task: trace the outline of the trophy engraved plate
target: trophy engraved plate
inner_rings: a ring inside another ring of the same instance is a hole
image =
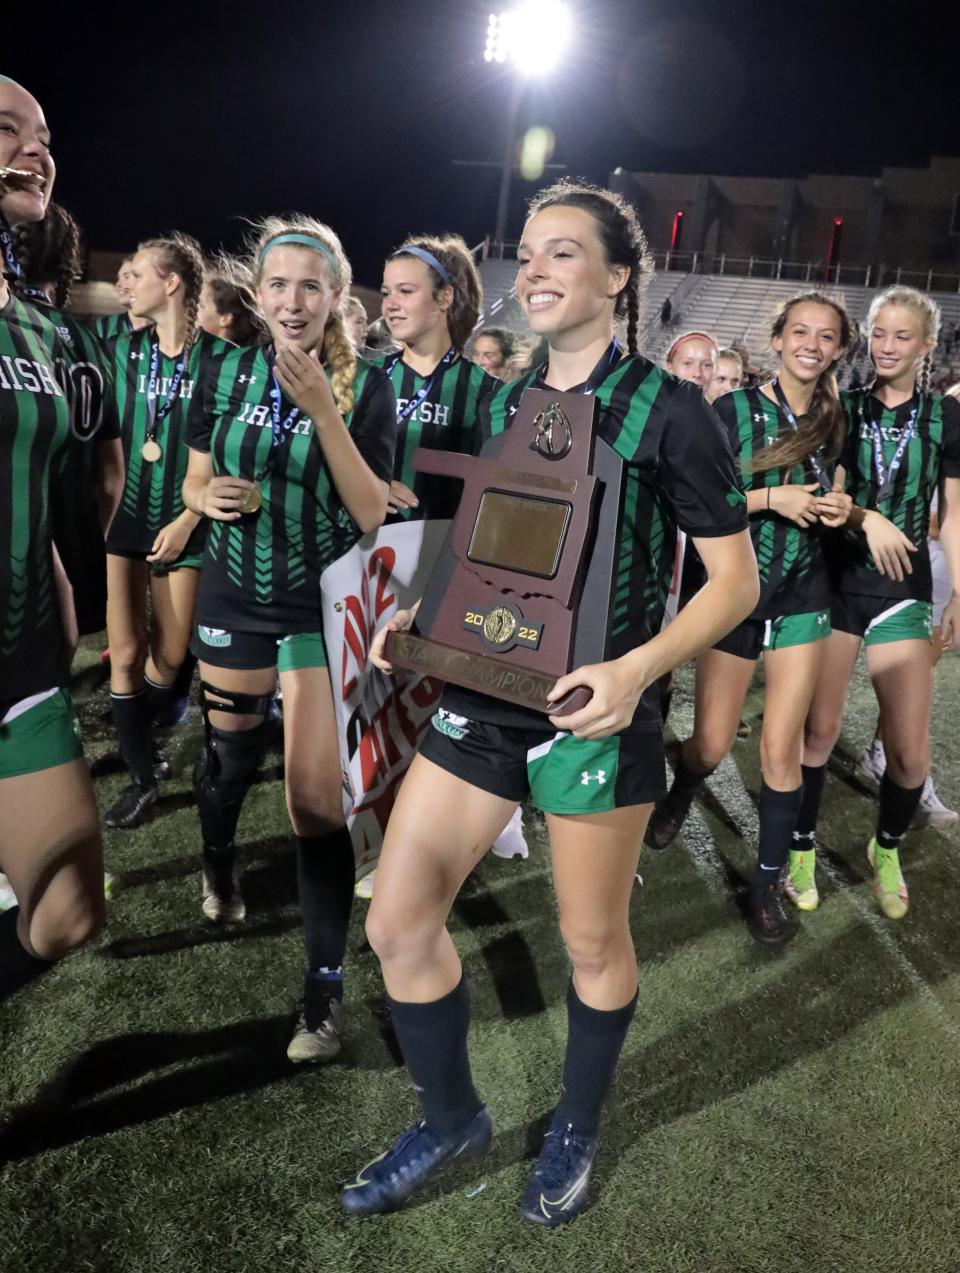
[[[553,716],[572,713],[589,701],[590,691],[582,686],[557,704],[546,700],[557,679],[578,665],[604,660],[611,608],[623,461],[596,433],[597,404],[594,396],[528,388],[507,430],[487,441],[478,457],[419,448],[412,457],[415,470],[461,480],[464,489],[451,528],[428,583],[411,631],[387,633],[385,657],[396,666],[476,690]]]

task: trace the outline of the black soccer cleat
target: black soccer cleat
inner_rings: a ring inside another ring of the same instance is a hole
[[[779,881],[765,885],[751,887],[747,903],[747,923],[750,934],[756,941],[769,946],[783,945],[795,936],[795,930],[783,904],[783,897]]]
[[[344,1209],[352,1215],[370,1215],[396,1210],[403,1206],[413,1193],[445,1165],[454,1161],[464,1161],[483,1154],[489,1146],[492,1136],[492,1123],[486,1107],[482,1108],[462,1130],[444,1137],[432,1131],[422,1122],[407,1129],[387,1151],[361,1169],[354,1180],[345,1185],[341,1193],[341,1202]]]
[[[156,785],[145,789],[136,782],[132,782],[121,791],[117,799],[104,815],[105,826],[112,828],[134,828],[146,821],[150,809],[156,801],[158,794]]]
[[[681,829],[687,816],[695,794],[678,793],[675,785],[662,800],[657,803],[649,820],[644,839],[645,846],[655,850],[664,850],[670,847]]]
[[[586,1205],[589,1180],[597,1147],[597,1137],[581,1130],[554,1115],[536,1164],[528,1179],[520,1204],[522,1218],[545,1227],[556,1227],[571,1222]]]

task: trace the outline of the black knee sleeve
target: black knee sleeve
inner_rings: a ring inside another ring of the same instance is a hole
[[[245,796],[256,775],[265,752],[270,730],[266,720],[251,729],[239,731],[222,730],[210,724],[209,715],[211,709],[236,714],[264,714],[271,696],[256,696],[221,690],[203,683],[202,703],[206,735],[205,746],[195,776],[195,790],[204,844],[215,849],[224,849],[232,844]],[[222,701],[212,700],[206,695],[208,690]]]

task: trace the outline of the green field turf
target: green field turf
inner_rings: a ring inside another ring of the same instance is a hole
[[[652,1273],[860,1272],[958,1273],[960,1264],[960,964],[958,832],[914,834],[904,855],[913,905],[900,925],[875,912],[863,850],[872,826],[872,799],[851,775],[851,759],[872,731],[872,693],[859,673],[825,801],[821,908],[784,952],[771,954],[749,942],[731,888],[751,867],[758,776],[759,687],[747,706],[754,733],[720,769],[682,844],[643,859],[632,914],[641,971],[641,998],[605,1126],[590,1210],[566,1231],[544,1233],[516,1216],[534,1126],[556,1098],[565,1020],[563,996],[568,969],[557,931],[541,822],[528,816],[529,862],[486,861],[457,904],[452,924],[471,982],[475,1013],[472,1047],[477,1086],[494,1112],[497,1134],[490,1157],[396,1216],[353,1222],[339,1212],[336,1187],[413,1119],[415,1102],[385,1026],[377,961],[363,945],[363,903],[357,903],[347,984],[349,1040],[343,1062],[324,1070],[293,1070],[284,1057],[302,972],[292,852],[274,752],[241,821],[248,922],[218,931],[201,916],[197,829],[187,762],[198,731],[179,731],[174,750],[183,772],[168,784],[156,818],[141,830],[106,833],[107,860],[119,883],[106,934],[0,1010],[0,1145],[0,1268],[6,1273],[281,1273],[286,1270],[418,1273],[637,1270]],[[948,656],[938,672],[933,765],[945,801],[960,803],[960,656]],[[102,807],[122,785],[104,717],[107,695],[87,682],[82,714]],[[679,732],[690,725],[690,679],[683,673],[672,720]]]

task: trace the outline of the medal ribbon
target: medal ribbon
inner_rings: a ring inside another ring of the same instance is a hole
[[[796,418],[788,402],[778,379],[773,380],[772,387],[778,403],[791,428],[796,432],[799,426]],[[826,493],[832,492],[833,486],[832,482],[815,456],[808,456],[808,462],[822,489]]]
[[[162,403],[156,407],[160,357],[159,341],[155,337],[151,343],[150,370],[147,391],[149,421],[147,433],[147,441],[155,440],[157,427],[168,415],[179,392],[186,371],[186,348],[182,352]]]
[[[287,440],[293,427],[301,415],[300,407],[293,406],[286,416],[281,421],[282,401],[282,391],[271,363],[269,396],[271,401],[271,426],[272,436],[270,449],[263,467],[254,480],[259,483],[270,472],[277,451]]]
[[[457,356],[456,348],[451,346],[429,377],[413,397],[409,400],[404,408],[397,410],[396,422],[398,426],[406,422],[417,410],[432,390],[435,382],[453,362]],[[402,349],[393,358],[383,369],[389,377],[402,357]]]
[[[923,404],[922,394],[913,410],[909,420],[901,435],[900,440],[890,461],[889,467],[885,470],[883,456],[883,440],[879,422],[867,419],[864,407],[865,395],[860,402],[860,415],[863,422],[869,423],[872,436],[876,474],[879,485],[875,503],[879,505],[889,494],[909,443],[915,433],[917,420]]]
[[[16,253],[16,241],[14,233],[5,216],[0,211],[0,249],[3,259],[3,272],[6,277],[14,281],[19,280],[22,275],[22,269]]]

